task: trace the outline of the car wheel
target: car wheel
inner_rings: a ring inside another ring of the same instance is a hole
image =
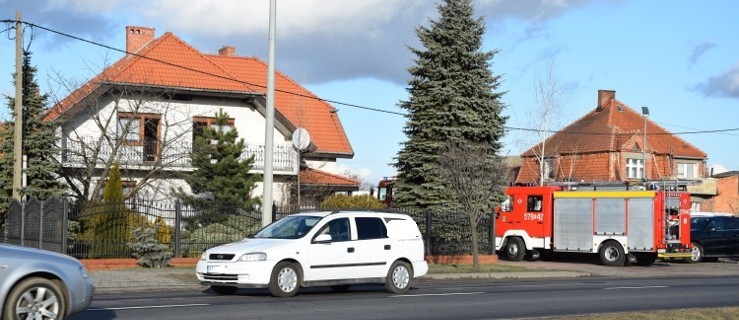
[[[283,261],[277,264],[273,270],[269,285],[269,290],[272,295],[276,297],[291,297],[297,294],[300,282],[300,275],[299,271],[294,263],[286,262]]]
[[[218,294],[225,295],[230,295],[235,293],[238,289],[237,287],[227,286],[223,286],[213,285],[209,287]]]
[[[623,266],[626,260],[626,256],[621,245],[614,241],[609,241],[603,244],[599,252],[600,258],[603,264],[607,266]]]
[[[385,286],[388,292],[395,293],[404,293],[408,291],[411,285],[412,279],[413,277],[412,270],[409,265],[405,262],[401,261],[395,261],[391,266],[388,272],[386,279]]]
[[[4,310],[3,319],[42,319],[46,320],[63,319],[66,307],[64,298],[58,285],[50,280],[43,278],[28,278],[17,284],[9,293]]]
[[[690,262],[695,263],[700,262],[703,260],[704,254],[704,250],[702,246],[696,243],[693,243],[693,247],[691,251],[691,255]]]
[[[506,248],[506,256],[508,260],[515,261],[520,261],[525,257],[526,251],[524,243],[522,239],[515,237],[509,239]]]
[[[343,285],[336,285],[330,286],[331,289],[336,292],[346,292],[351,286],[350,284],[347,284]]]

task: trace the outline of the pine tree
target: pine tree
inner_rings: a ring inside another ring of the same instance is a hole
[[[438,8],[440,15],[437,21],[431,21],[431,27],[417,27],[416,33],[426,50],[410,48],[417,57],[416,64],[408,69],[412,77],[408,82],[409,100],[400,102],[400,107],[408,111],[407,121],[403,131],[409,139],[404,142],[394,164],[399,173],[394,192],[394,198],[399,206],[437,210],[454,208],[440,176],[438,160],[440,148],[449,143],[486,143],[497,153],[501,147],[500,140],[503,136],[506,117],[500,115],[504,106],[501,100],[503,93],[494,91],[500,86],[500,76],[493,75],[489,63],[498,51],[483,51],[484,19],[473,19],[474,11],[470,0],[446,0]],[[491,157],[490,161],[498,161]]]
[[[251,196],[251,195],[259,176],[250,173],[254,160],[253,156],[245,160],[239,159],[244,149],[244,139],[238,139],[238,131],[228,124],[229,115],[222,110],[215,114],[215,123],[204,131],[203,136],[196,138],[192,159],[192,163],[196,170],[184,178],[190,186],[193,194],[199,194],[208,192],[212,194],[212,200],[221,203],[227,203],[242,208],[249,208],[259,203],[259,199]],[[186,197],[186,200],[204,205],[203,201],[192,197]],[[180,198],[185,197],[179,191]]]
[[[31,52],[23,51],[23,75],[22,79],[23,85],[22,95],[23,115],[23,153],[28,160],[24,172],[26,176],[26,186],[20,190],[20,195],[25,195],[43,200],[51,196],[62,194],[66,186],[58,179],[59,164],[53,157],[58,150],[55,146],[55,133],[56,123],[44,120],[44,114],[48,109],[48,94],[40,94],[40,88],[36,80],[37,67],[31,65]],[[12,197],[14,152],[14,135],[15,121],[7,121],[0,130],[0,194],[0,212],[5,212],[9,201]],[[8,100],[8,107],[14,120],[15,118],[15,98],[11,96]]]

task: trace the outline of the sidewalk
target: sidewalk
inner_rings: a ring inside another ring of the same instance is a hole
[[[633,278],[682,277],[691,276],[739,276],[739,262],[732,259],[722,259],[718,262],[710,263],[658,262],[651,266],[636,266],[610,267],[604,266],[594,261],[522,261],[518,262],[506,261],[500,261],[496,263],[524,268],[526,271],[504,272],[466,273],[430,273],[418,279],[424,281],[474,279],[515,279],[602,277]],[[203,290],[207,288],[200,285],[196,277],[193,265],[156,269],[132,267],[104,270],[91,269],[90,273],[98,293],[193,290]]]
[[[90,271],[97,293],[141,292],[146,291],[206,290],[205,286],[200,285],[195,275],[194,267],[170,267],[161,269],[139,268],[129,268],[108,270]],[[456,273],[430,274],[420,277],[419,281],[432,280],[457,279],[520,279],[543,278],[563,278],[586,277],[591,276],[590,273],[574,271],[553,271],[531,270],[533,271],[515,272],[473,273]]]

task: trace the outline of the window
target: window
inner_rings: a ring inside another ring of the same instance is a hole
[[[543,160],[543,163],[542,174],[545,179],[555,179],[556,177],[556,173],[554,169],[554,159],[552,158],[548,158]]]
[[[691,212],[699,212],[701,211],[701,207],[700,202],[691,202]]]
[[[139,142],[140,138],[139,131],[139,118],[133,118],[119,117],[118,124],[118,132],[120,137],[126,141],[135,143]]]
[[[644,159],[627,158],[626,161],[627,178],[632,179],[640,179],[644,177]]]
[[[129,145],[144,145],[148,143],[154,143],[158,141],[159,131],[159,123],[162,115],[155,114],[133,113],[118,113],[117,132],[119,138],[124,140]]]
[[[218,132],[227,132],[231,130],[234,126],[235,122],[233,118],[229,118],[227,124],[222,126],[218,126],[216,122],[216,118],[212,117],[193,117],[193,134],[192,141],[194,146],[196,138],[204,136],[206,128],[214,128]]]
[[[330,221],[326,224],[316,235],[329,234],[331,237],[331,241],[346,241],[350,240],[349,226],[349,222],[348,218],[341,218]]]
[[[697,178],[696,173],[696,163],[682,162],[678,162],[677,167],[677,174],[678,178],[683,178],[692,179]]]
[[[358,236],[358,240],[375,239],[387,238],[387,231],[386,227],[383,222],[380,218],[369,218],[359,217],[355,219],[357,230]]]
[[[539,195],[533,195],[535,196],[530,196],[528,197],[527,206],[527,211],[530,212],[541,212],[542,208],[543,196]]]

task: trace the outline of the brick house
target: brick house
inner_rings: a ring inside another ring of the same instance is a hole
[[[172,200],[170,189],[180,187],[189,190],[180,173],[194,171],[190,161],[194,140],[204,129],[215,125],[215,113],[222,110],[229,114],[228,127],[236,128],[245,145],[242,158],[255,155],[252,174],[261,174],[264,169],[267,64],[256,57],[237,56],[235,47],[224,46],[215,54],[203,53],[168,31],[156,39],[154,28],[127,26],[126,31],[126,55],[70,94],[47,113],[46,119],[59,121],[58,137],[62,150],[59,159],[65,171],[92,175],[93,185],[105,179],[107,169],[113,161],[120,162],[125,190],[128,196],[149,200]],[[321,185],[326,191],[354,191],[359,189],[359,181],[333,175],[338,158],[352,159],[354,153],[334,108],[284,74],[275,72],[275,119],[273,161],[274,175],[274,199],[281,208],[293,199],[297,181],[307,186]],[[299,128],[305,128],[311,137],[309,147],[300,154],[292,146],[293,133]],[[264,187],[259,181],[254,196],[261,196]],[[75,181],[75,187],[83,187],[81,181]]]
[[[690,185],[701,184],[706,175],[706,153],[658,125],[615,98],[617,92],[609,90],[598,90],[597,105],[593,110],[549,137],[545,141],[527,150],[521,155],[522,161],[514,184],[539,184],[540,178],[549,183],[576,182],[603,183],[621,183],[627,185],[643,185],[645,180],[651,183],[666,185],[678,185],[685,189]],[[710,191],[705,194],[695,193],[694,203],[698,204],[706,197],[712,196]]]
[[[739,216],[739,171],[731,171],[713,175],[712,178],[716,180],[716,196],[709,199],[702,203],[701,208],[702,211],[711,212],[722,212],[738,214]]]

